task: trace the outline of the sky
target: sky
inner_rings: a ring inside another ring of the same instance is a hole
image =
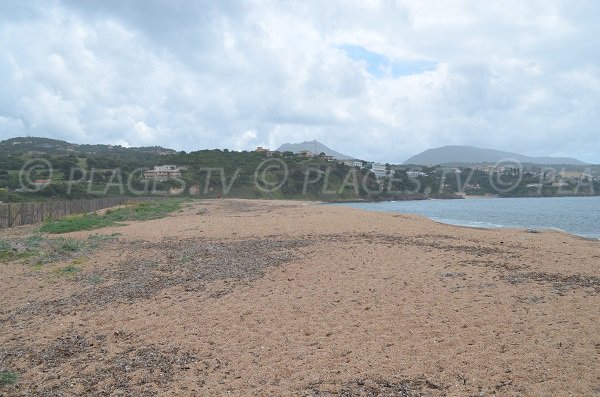
[[[210,148],[251,150],[260,145],[274,149],[282,144],[316,139],[337,151],[366,160],[398,163],[428,148],[449,145],[470,145],[536,155],[568,156],[600,164],[600,2],[594,0],[462,1],[389,0],[305,1],[61,0],[4,0],[0,2],[0,139],[27,135],[48,137],[78,143],[108,143],[129,146],[160,146],[189,151]]]

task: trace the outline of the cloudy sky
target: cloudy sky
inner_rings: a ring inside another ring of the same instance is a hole
[[[114,143],[132,146],[160,145],[188,151],[204,148],[252,149],[258,145],[274,148],[283,143],[316,139],[337,150],[363,159],[399,162],[425,149],[450,144],[465,144],[521,152],[525,154],[571,156],[600,164],[600,2],[594,0],[438,1],[295,1],[39,0],[2,0],[0,4],[0,139],[26,135],[50,137],[80,143]]]

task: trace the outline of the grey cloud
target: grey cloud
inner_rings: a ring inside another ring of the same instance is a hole
[[[600,6],[591,2],[545,1],[517,2],[499,5],[461,1],[442,9],[420,1],[340,3],[336,2],[144,1],[57,1],[1,2],[0,7],[0,138],[28,133],[82,142],[125,142],[132,145],[162,145],[186,150],[228,146],[240,149],[316,138],[340,151],[367,159],[398,162],[427,147],[449,144],[485,145],[537,155],[566,155],[599,162],[600,58],[599,28],[594,18]],[[395,62],[426,62],[437,67],[407,75],[374,75],[338,47],[344,44],[354,45]]]

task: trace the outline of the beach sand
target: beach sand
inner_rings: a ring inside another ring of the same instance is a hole
[[[0,264],[0,369],[18,374],[17,384],[0,386],[0,395],[276,396],[600,396],[600,243],[557,232],[530,233],[520,230],[481,230],[442,225],[417,216],[371,212],[314,203],[283,201],[211,200],[194,202],[163,219],[64,235],[92,245],[76,258],[69,256],[37,267],[25,261]],[[1,231],[0,238],[12,238],[31,229]],[[60,271],[74,262],[77,271],[67,275]]]

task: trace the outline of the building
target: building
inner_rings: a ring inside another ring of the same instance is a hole
[[[315,155],[312,151],[306,150],[302,150],[297,153],[302,157],[314,157]]]
[[[52,183],[52,180],[50,179],[38,179],[40,180],[35,180],[33,181],[33,185],[39,188],[40,187],[44,187]]]
[[[182,176],[181,175],[181,169],[174,165],[163,165],[161,166],[155,166],[154,169],[144,171],[144,178],[149,179],[166,180]]]
[[[588,172],[583,171],[563,170],[559,173],[559,176],[563,179],[568,179],[570,178],[584,180],[589,179],[593,179],[592,175]]]
[[[44,151],[29,151],[28,154],[34,157],[42,156],[46,155],[46,152]]]
[[[363,162],[358,160],[350,159],[348,160],[342,160],[342,163],[350,167],[356,167],[363,168]]]
[[[378,178],[382,178],[387,176],[387,169],[385,164],[379,163],[372,163],[370,168],[373,173]]]
[[[496,169],[496,167],[492,165],[480,165],[482,166],[478,166],[474,167],[475,171],[484,172],[482,173],[490,174],[494,173]]]
[[[416,177],[423,176],[427,176],[427,174],[421,171],[407,171],[407,175],[410,177]]]
[[[276,154],[276,151],[272,151],[266,148],[260,146],[256,148],[255,152],[260,153],[265,153],[267,157],[272,157],[275,152]]]

